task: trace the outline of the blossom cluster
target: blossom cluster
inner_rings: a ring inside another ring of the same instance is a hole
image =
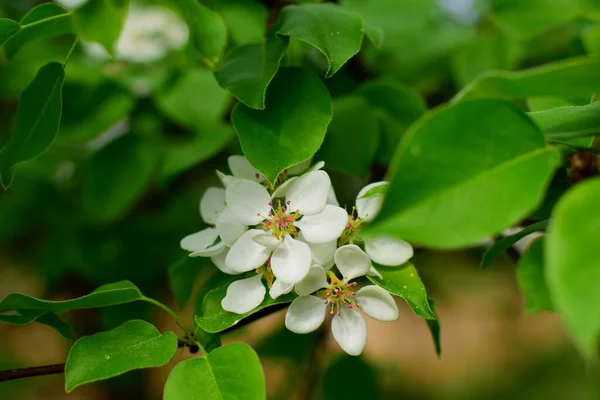
[[[328,313],[332,315],[331,328],[334,337],[344,351],[352,355],[359,355],[365,346],[367,331],[366,324],[358,310],[376,320],[389,321],[398,319],[398,309],[394,300],[388,292],[376,285],[368,285],[358,288],[356,279],[369,275],[381,276],[373,265],[396,266],[403,264],[413,256],[413,249],[407,242],[387,237],[369,237],[362,233],[364,225],[373,220],[381,208],[383,195],[367,195],[385,182],[378,182],[367,185],[359,193],[350,213],[339,205],[328,174],[321,168],[325,165],[321,161],[310,168],[310,161],[302,163],[282,172],[273,186],[242,156],[231,156],[228,160],[231,176],[216,171],[224,187],[209,187],[200,200],[200,215],[210,227],[182,238],[181,247],[190,252],[190,256],[210,257],[216,267],[226,274],[241,276],[230,284],[221,305],[225,311],[244,315],[260,305],[268,294],[273,299],[292,292],[297,295],[287,310],[285,326],[294,333],[310,333],[323,324]]]

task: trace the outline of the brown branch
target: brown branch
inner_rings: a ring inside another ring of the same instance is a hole
[[[2,382],[29,377],[51,375],[64,373],[65,367],[65,363],[57,364],[42,366],[13,369],[0,371],[0,382]],[[179,348],[187,346],[192,354],[196,353],[198,351],[198,347],[194,345],[189,345],[179,339],[178,344]]]

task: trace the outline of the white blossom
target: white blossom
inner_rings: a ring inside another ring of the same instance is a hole
[[[343,276],[343,280],[338,278],[330,271],[328,283],[326,271],[319,265],[313,265],[304,279],[296,285],[294,289],[299,296],[291,304],[286,314],[285,321],[286,326],[290,331],[301,334],[315,331],[324,321],[328,310],[333,317],[331,327],[334,338],[345,352],[351,355],[359,355],[362,351],[366,342],[367,332],[366,324],[358,309],[372,318],[382,321],[392,321],[397,319],[399,315],[398,309],[394,300],[390,294],[380,287],[373,285],[367,285],[354,292],[357,283],[351,281],[367,274],[372,266],[369,256],[356,245],[348,244],[337,249],[335,256],[335,264]]]
[[[299,282],[307,274],[312,263],[311,249],[308,244],[322,244],[334,241],[343,233],[348,217],[347,212],[342,208],[327,204],[331,189],[331,181],[324,171],[312,170],[293,180],[285,190],[285,201],[274,200],[265,187],[255,180],[238,179],[228,182],[226,192],[227,207],[237,218],[240,223],[254,227],[243,234],[232,246],[226,258],[226,264],[229,269],[241,273],[257,268],[270,259],[269,265],[276,278],[291,284]],[[220,225],[217,220],[217,229],[225,231]],[[302,241],[298,238],[299,230],[302,234]]]

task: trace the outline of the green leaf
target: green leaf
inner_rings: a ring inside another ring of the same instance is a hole
[[[60,6],[52,3],[46,3],[33,8],[20,22],[20,29],[13,34],[3,45],[5,54],[8,59],[12,59],[23,46],[32,41],[37,39],[56,36],[72,32],[71,22],[69,18],[70,14]]]
[[[132,134],[128,134],[108,144],[108,145],[92,155],[84,168],[83,203],[84,210],[96,221],[106,223],[113,221],[120,217],[132,207],[143,194],[150,182],[157,161],[153,148],[139,137]]]
[[[268,86],[277,73],[284,52],[288,45],[288,39],[271,35],[262,44],[250,44],[234,48],[227,57],[215,71],[215,77],[221,86],[231,92],[236,98],[249,107],[257,109],[264,109],[266,92]]]
[[[359,52],[363,40],[362,21],[360,14],[343,9],[339,5],[329,4],[305,4],[296,6],[286,6],[281,11],[277,33],[280,35],[289,36],[312,45],[324,54],[330,64],[325,77],[331,77],[352,57]]]
[[[100,43],[111,55],[115,55],[115,44],[119,37],[124,24],[128,9],[129,0],[93,0],[87,2],[73,13],[73,24],[75,29],[81,38],[87,41]]]
[[[246,0],[242,8],[237,0],[221,0],[219,3],[219,11],[226,23],[233,42],[238,46],[250,43],[255,43],[264,40],[265,28],[267,24],[268,14],[268,8],[262,3],[255,0]]]
[[[20,29],[20,24],[17,22],[10,19],[0,18],[0,45],[1,45]]]
[[[190,36],[193,47],[202,62],[212,69],[218,64],[222,57],[225,48],[227,44],[227,29],[224,21],[220,15],[208,8],[200,2],[196,0],[180,0],[172,3],[172,4],[180,9],[182,15],[186,20],[190,29]]]
[[[315,74],[308,70],[297,68],[281,68],[267,92],[267,106],[265,110],[255,110],[238,103],[232,114],[232,121],[238,134],[244,154],[253,166],[259,170],[272,184],[280,172],[313,156],[321,145],[332,114],[330,95],[323,83]]]
[[[382,280],[375,276],[367,276],[371,282],[392,294],[403,298],[417,316],[427,319],[435,319],[437,318],[434,312],[430,307],[424,285],[420,278],[414,265],[407,263],[402,266],[396,267],[387,267],[379,265],[374,265],[383,278]]]
[[[384,38],[384,30],[379,27],[374,26],[367,24],[363,21],[363,31],[365,35],[373,44],[376,48],[380,48],[383,44]]]
[[[219,348],[210,353],[207,357],[190,359],[182,362],[173,368],[166,382],[164,393],[164,400],[203,400],[207,399],[232,400],[266,400],[266,390],[264,374],[258,357],[252,348],[244,343],[234,343]]]
[[[198,132],[194,132],[194,137],[188,140],[175,140],[167,142],[164,147],[164,155],[160,173],[161,178],[166,179],[170,179],[198,164],[211,158],[224,148],[234,138],[234,130],[229,126],[221,124],[215,126],[208,131]]]
[[[32,159],[42,154],[54,140],[60,121],[62,104],[61,95],[61,90],[64,79],[64,68],[62,64],[53,62],[45,65],[38,72],[31,84],[23,91],[16,117],[15,129],[9,141],[0,152],[0,176],[2,185],[6,188],[12,183],[14,166],[20,162]]]
[[[517,279],[519,287],[525,299],[526,313],[530,315],[546,310],[553,310],[550,296],[544,274],[545,267],[544,258],[544,237],[540,237],[533,241],[526,251],[522,255],[519,261],[517,271]]]
[[[453,107],[439,109],[426,115],[407,132],[395,155],[388,178],[391,183],[381,211],[370,230],[375,235],[389,235],[426,246],[448,249],[470,246],[487,236],[495,234],[516,223],[538,206],[560,160],[560,153],[557,149],[546,147],[544,136],[525,114],[509,103],[493,100],[480,100],[461,103]]]
[[[10,294],[0,302],[0,312],[17,311],[23,315],[23,311],[27,310],[26,315],[34,315],[33,311],[28,310],[51,312],[58,314],[71,310],[90,308],[96,308],[127,303],[144,299],[143,295],[135,285],[128,281],[122,281],[101,286],[88,295],[74,299],[62,301],[52,301],[39,299],[20,293],[14,293]]]
[[[481,74],[493,70],[510,70],[517,66],[521,53],[521,46],[498,32],[492,32],[490,33],[483,33],[475,37],[473,41],[467,44],[458,51],[454,53],[451,59],[452,70],[455,81],[462,87],[466,85]]]
[[[427,324],[431,334],[434,346],[435,352],[440,359],[442,351],[441,345],[441,341],[440,337],[441,331],[439,320],[437,319],[426,319],[425,321]],[[434,300],[428,299],[429,306],[432,311],[436,313],[435,305]]]
[[[186,71],[172,82],[168,82],[155,98],[157,107],[168,117],[193,130],[211,130],[223,117],[230,100],[227,92],[220,86],[211,72],[202,68],[194,68]]]
[[[363,199],[378,196],[382,196],[386,194],[389,187],[389,183],[385,183],[387,184],[382,184],[377,186],[370,189],[362,196],[358,199]]]
[[[354,95],[334,100],[333,105],[333,118],[329,126],[322,146],[315,158],[324,161],[329,168],[340,170],[364,179],[368,177],[377,150],[379,139],[378,121],[370,106],[360,97]]]
[[[600,103],[592,103],[592,104],[581,106],[567,106],[555,108],[546,111],[532,112],[528,114],[544,133],[549,140],[558,140],[575,138],[583,136],[591,136],[600,133]]]
[[[85,384],[111,378],[133,370],[138,369],[162,366],[169,362],[175,353],[178,345],[177,337],[172,331],[162,334],[151,324],[141,320],[132,320],[112,330],[81,338],[74,344],[69,353],[65,368],[66,391],[71,392],[77,387]]]
[[[55,329],[64,337],[68,339],[75,339],[70,325],[68,324],[59,317],[55,313],[44,310],[35,310],[25,309],[11,314],[6,314],[0,315],[0,322],[18,325],[25,325],[34,322],[45,324]]]
[[[508,35],[520,40],[526,40],[536,36],[551,28],[565,24],[578,16],[580,11],[578,1],[569,0],[501,0],[496,2],[490,16],[491,20]]]
[[[579,184],[565,194],[555,207],[544,245],[544,254],[547,283],[555,310],[559,313],[568,330],[583,353],[594,360],[597,356],[597,341],[600,330],[600,292],[597,287],[600,276],[600,253],[598,249],[598,235],[600,223],[600,215],[598,211],[598,200],[600,196],[600,179],[596,178]]]
[[[266,308],[291,302],[296,296],[292,293],[281,296],[273,300],[267,292],[263,302],[256,308],[245,314],[237,314],[226,311],[222,308],[221,303],[226,294],[227,288],[231,283],[248,276],[232,276],[217,272],[203,286],[197,296],[195,311],[195,320],[197,325],[207,332],[211,333],[215,333],[223,331],[239,323],[247,317]]]
[[[196,277],[197,277],[199,270],[204,267],[207,263],[203,257],[190,257],[186,256],[170,266],[168,271],[169,281],[169,285],[179,307],[184,307],[191,296]]]
[[[400,84],[388,82],[376,82],[363,85],[358,91],[376,111],[379,122],[380,135],[379,147],[377,151],[377,161],[387,164],[391,161],[394,151],[405,132],[412,123],[424,114],[425,110],[425,106],[421,98]]]
[[[503,98],[554,97],[568,98],[582,96],[590,96],[594,93],[600,91],[600,80],[596,79],[600,66],[600,61],[590,58],[572,58],[551,63],[538,67],[526,70],[513,72],[503,71],[491,71],[480,76],[455,96],[452,102],[457,102],[474,98]]]
[[[497,241],[484,252],[481,262],[481,267],[484,268],[490,265],[493,261],[497,260],[500,256],[517,242],[526,236],[534,232],[545,231],[548,224],[548,220],[540,221],[530,225],[516,233],[505,237]]]

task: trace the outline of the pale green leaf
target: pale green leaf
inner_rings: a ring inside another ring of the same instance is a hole
[[[579,184],[565,194],[555,207],[544,245],[544,254],[547,283],[555,310],[559,313],[567,329],[583,353],[590,358],[597,358],[597,346],[600,329],[600,292],[597,287],[600,276],[600,253],[598,249],[598,234],[600,230],[600,215],[598,211],[598,199],[600,199],[600,179],[596,178]]]
[[[100,43],[110,54],[115,55],[115,45],[123,28],[128,10],[129,0],[93,0],[87,2],[75,11],[72,18],[74,27],[80,37],[87,41]]]
[[[509,103],[492,100],[480,100],[461,103],[453,107],[442,108],[428,114],[412,126],[397,149],[387,180],[391,182],[383,207],[371,230],[373,234],[389,235],[425,246],[449,249],[469,246],[516,223],[539,205],[556,168],[561,160],[558,149],[546,147],[544,136],[525,114]]]
[[[544,237],[540,237],[533,241],[528,248],[522,255],[519,261],[517,269],[517,279],[521,292],[525,299],[525,303],[526,313],[530,315],[546,310],[553,310],[552,305],[544,273],[545,269],[544,254]]]
[[[161,366],[168,363],[177,350],[178,343],[176,335],[172,332],[162,334],[150,323],[140,320],[132,320],[112,330],[84,337],[78,340],[71,349],[65,367],[66,392],[71,392],[77,387],[85,384],[114,377],[136,369],[155,367]]]
[[[182,362],[173,368],[166,382],[164,393],[164,400],[262,400],[266,399],[266,391],[264,374],[258,357],[252,348],[244,343],[234,343],[219,348],[211,352],[207,357],[190,359]]]
[[[570,139],[585,136],[591,136],[600,133],[600,103],[596,102],[588,105],[580,106],[567,106],[555,108],[546,111],[532,112],[528,114],[544,133],[549,140],[557,140]]]

